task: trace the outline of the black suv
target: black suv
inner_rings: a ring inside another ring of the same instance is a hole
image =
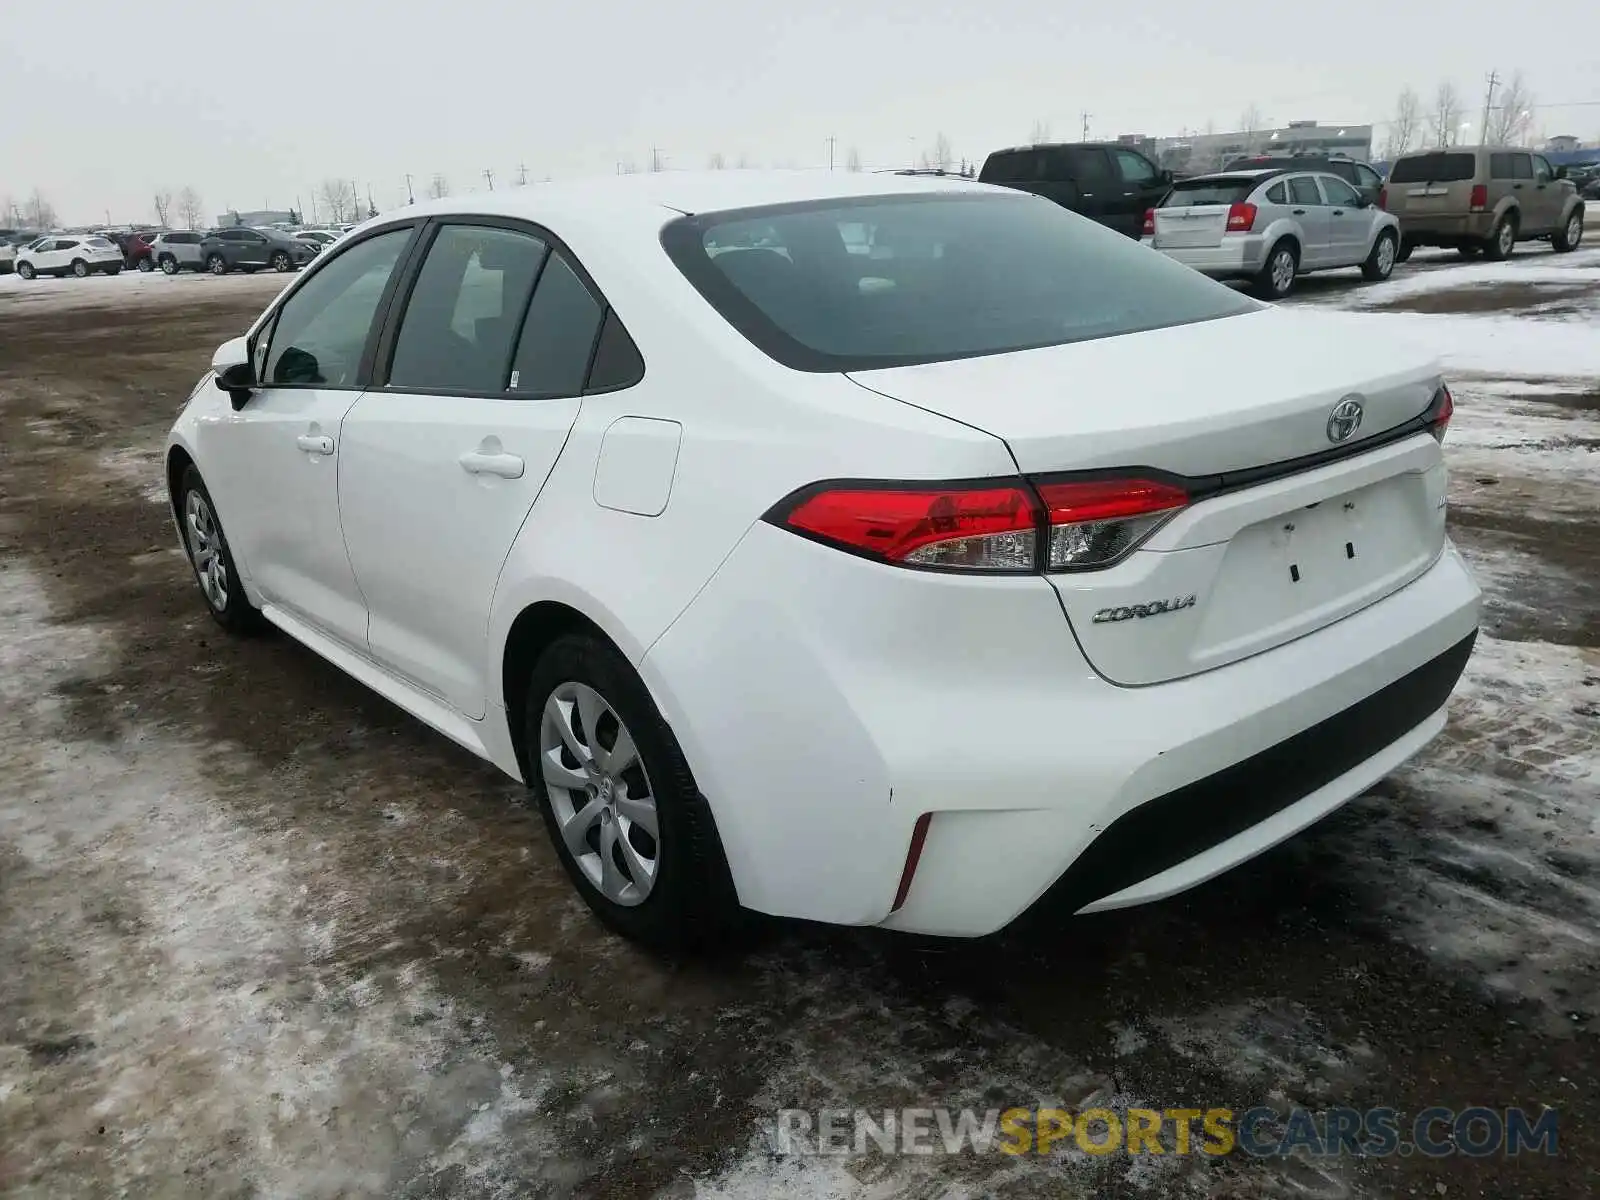
[[[201,243],[201,259],[207,271],[219,275],[236,268],[248,272],[268,268],[281,272],[296,270],[310,262],[317,251],[310,244],[274,229],[262,229],[250,227],[228,227],[211,232]]]
[[[1141,237],[1144,213],[1166,195],[1174,176],[1137,151],[1114,143],[1076,143],[1072,144],[1043,144],[997,150],[989,155],[978,174],[979,181],[1036,193],[1134,238]]]
[[[1337,175],[1351,185],[1370,205],[1379,205],[1383,184],[1383,176],[1369,164],[1343,155],[1257,155],[1240,157],[1229,161],[1223,169],[1228,172],[1266,169],[1281,170],[1307,170],[1324,171]]]

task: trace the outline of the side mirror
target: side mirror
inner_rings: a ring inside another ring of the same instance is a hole
[[[243,407],[256,383],[250,358],[247,338],[239,337],[223,343],[213,355],[211,366],[217,387],[229,393],[233,408],[237,411]]]

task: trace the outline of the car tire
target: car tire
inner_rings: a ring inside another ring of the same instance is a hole
[[[263,628],[264,620],[245,595],[238,570],[212,500],[196,467],[191,464],[185,469],[180,483],[177,507],[184,548],[207,608],[216,622],[231,634],[248,634]]]
[[[1389,279],[1398,260],[1397,238],[1392,231],[1386,230],[1380,232],[1368,257],[1361,267],[1364,278],[1369,281],[1379,282]]]
[[[1558,231],[1551,239],[1553,250],[1559,253],[1570,252],[1578,248],[1582,240],[1584,224],[1584,213],[1580,208],[1571,214],[1562,230]]]
[[[1517,233],[1517,224],[1514,214],[1508,213],[1496,222],[1484,244],[1483,251],[1485,258],[1491,261],[1503,261],[1511,256],[1514,251]]]
[[[562,863],[588,908],[611,930],[656,952],[669,955],[707,950],[724,941],[740,924],[740,911],[715,823],[677,741],[632,665],[611,644],[592,634],[577,633],[560,636],[541,654],[528,679],[524,719],[528,785]],[[628,764],[606,762],[625,736],[635,750]]]
[[[26,281],[33,280],[36,276],[36,271],[32,264],[27,262],[23,262],[15,265],[15,272],[22,279]]]
[[[136,269],[141,273],[150,273],[154,268],[153,264],[149,258],[147,257],[137,260]]]
[[[294,265],[289,255],[281,250],[274,253],[271,259],[271,266],[274,271],[281,273],[286,273],[292,270]]]
[[[91,273],[89,265],[85,260],[78,259],[71,262],[70,269],[71,273],[78,278],[85,278]]]
[[[121,264],[111,264],[102,268],[103,273],[108,276],[115,276],[119,274],[123,268]]]
[[[175,258],[171,256],[163,256],[159,262],[160,269],[165,275],[174,276],[179,273],[180,267]]]
[[[1288,296],[1293,289],[1295,276],[1298,270],[1298,252],[1294,242],[1284,239],[1274,244],[1261,270],[1254,278],[1253,289],[1259,297],[1269,300],[1280,300]]]
[[[205,261],[206,268],[211,274],[219,276],[227,273],[229,269],[226,260],[219,254],[211,254]]]
[[[1408,240],[1402,239],[1399,245],[1396,255],[1396,264],[1402,264],[1406,262],[1411,258],[1415,248],[1413,244]]]

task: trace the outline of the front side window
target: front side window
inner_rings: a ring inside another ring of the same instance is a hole
[[[1553,179],[1554,173],[1549,163],[1544,157],[1534,154],[1531,158],[1533,170],[1533,177],[1537,182],[1546,183]]]
[[[362,354],[390,276],[413,231],[408,226],[376,235],[323,262],[283,304],[272,328],[263,381],[266,385],[297,385],[331,387],[354,387]]]
[[[1329,204],[1338,207],[1355,207],[1359,201],[1357,193],[1341,179],[1331,176],[1322,176],[1319,181]]]
[[[512,351],[526,304],[547,253],[546,243],[530,235],[507,229],[467,225],[446,225],[440,230],[417,277],[399,327],[388,378],[391,387],[493,394],[506,390]]]
[[[675,219],[662,231],[662,245],[679,270],[728,323],[775,360],[795,370],[836,372],[905,365],[1050,346],[1254,312],[1256,303],[1125,236],[1028,194],[978,195],[951,193],[853,198],[701,214]],[[868,226],[873,244],[929,246],[927,255],[885,258],[849,253],[844,232],[846,226]],[[779,244],[712,254],[711,246],[752,225],[771,230]]]
[[[1123,181],[1131,185],[1144,186],[1153,183],[1156,177],[1156,170],[1142,155],[1126,150],[1116,150],[1115,156]]]

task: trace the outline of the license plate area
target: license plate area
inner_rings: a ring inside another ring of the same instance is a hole
[[[1439,551],[1438,521],[1421,476],[1407,473],[1241,528],[1230,541],[1197,645],[1200,659],[1228,658],[1252,648],[1264,648],[1318,628],[1387,596],[1424,571]]]

